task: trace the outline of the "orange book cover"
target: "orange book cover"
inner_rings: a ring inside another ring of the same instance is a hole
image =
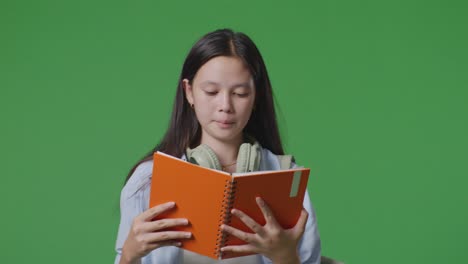
[[[182,243],[184,249],[216,259],[222,259],[243,256],[239,254],[227,253],[221,253],[220,248],[226,245],[241,245],[245,242],[222,232],[220,226],[224,223],[247,232],[253,232],[236,217],[231,217],[230,210],[234,208],[241,210],[261,224],[266,224],[263,216],[255,201],[256,196],[263,198],[273,212],[277,220],[283,228],[291,228],[296,224],[301,212],[310,169],[306,168],[299,168],[287,170],[267,171],[260,171],[248,173],[229,173],[199,166],[160,152],[155,151],[150,196],[150,207],[170,201],[176,202],[176,208],[155,218],[188,218],[190,226],[171,229],[192,232],[192,238]]]

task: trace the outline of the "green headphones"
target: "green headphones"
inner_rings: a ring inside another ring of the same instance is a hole
[[[249,143],[242,143],[240,147],[238,152],[236,168],[236,172],[247,172],[258,171],[260,163],[261,153],[260,155],[261,147],[257,141],[253,140],[254,142],[253,144]],[[218,170],[222,170],[222,167],[215,153],[207,144],[202,144],[197,147],[193,149],[187,148],[186,155],[187,153],[187,160],[190,162],[201,166]]]

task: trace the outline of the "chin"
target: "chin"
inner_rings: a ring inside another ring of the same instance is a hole
[[[216,139],[220,141],[232,141],[236,139],[239,135],[239,134],[243,134],[240,132],[237,133],[231,132],[226,133],[220,132],[216,133],[213,133],[211,136]]]

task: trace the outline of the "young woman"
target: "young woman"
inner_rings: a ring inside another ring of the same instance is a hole
[[[208,258],[183,250],[179,246],[191,237],[190,233],[178,231],[165,231],[170,227],[187,225],[191,219],[165,219],[150,221],[157,215],[174,208],[175,203],[164,203],[148,209],[150,180],[152,172],[152,154],[157,150],[185,160],[194,161],[203,166],[209,166],[229,172],[251,170],[278,170],[281,165],[277,155],[284,155],[275,114],[272,89],[264,62],[256,46],[247,35],[224,29],[206,34],[193,46],[184,63],[177,90],[171,119],[168,130],[160,143],[141,161],[131,170],[121,194],[121,219],[116,246],[117,255],[114,263],[288,263],[320,263],[320,244],[315,215],[307,193],[303,203],[304,208],[296,225],[290,229],[281,228],[265,203],[258,197],[257,202],[265,217],[266,224],[262,226],[239,210],[233,210],[233,215],[239,218],[256,233],[252,234],[243,232],[226,225],[222,227],[224,231],[247,242],[244,246],[227,246],[221,249],[225,252],[253,252],[257,254],[217,262]],[[250,161],[239,160],[241,155],[249,155]]]

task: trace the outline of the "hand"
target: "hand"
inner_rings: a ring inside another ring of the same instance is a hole
[[[134,218],[132,225],[127,238],[123,246],[121,259],[120,263],[139,263],[140,258],[146,255],[154,249],[164,246],[180,246],[181,244],[180,239],[187,239],[191,237],[191,232],[173,231],[160,230],[177,226],[185,226],[189,223],[187,219],[161,219],[153,221],[154,218],[162,213],[174,208],[176,204],[173,202],[163,203],[147,210]]]
[[[235,246],[227,246],[220,249],[224,252],[249,253],[253,253],[261,254],[267,257],[275,263],[299,263],[300,261],[297,252],[297,246],[300,239],[304,232],[308,216],[307,210],[303,209],[296,225],[290,229],[284,229],[279,225],[270,209],[261,198],[257,197],[256,201],[266,221],[264,226],[260,225],[242,211],[235,209],[231,211],[233,215],[237,217],[248,227],[255,233],[248,233],[226,225],[222,225],[222,230],[248,243],[247,244]]]

